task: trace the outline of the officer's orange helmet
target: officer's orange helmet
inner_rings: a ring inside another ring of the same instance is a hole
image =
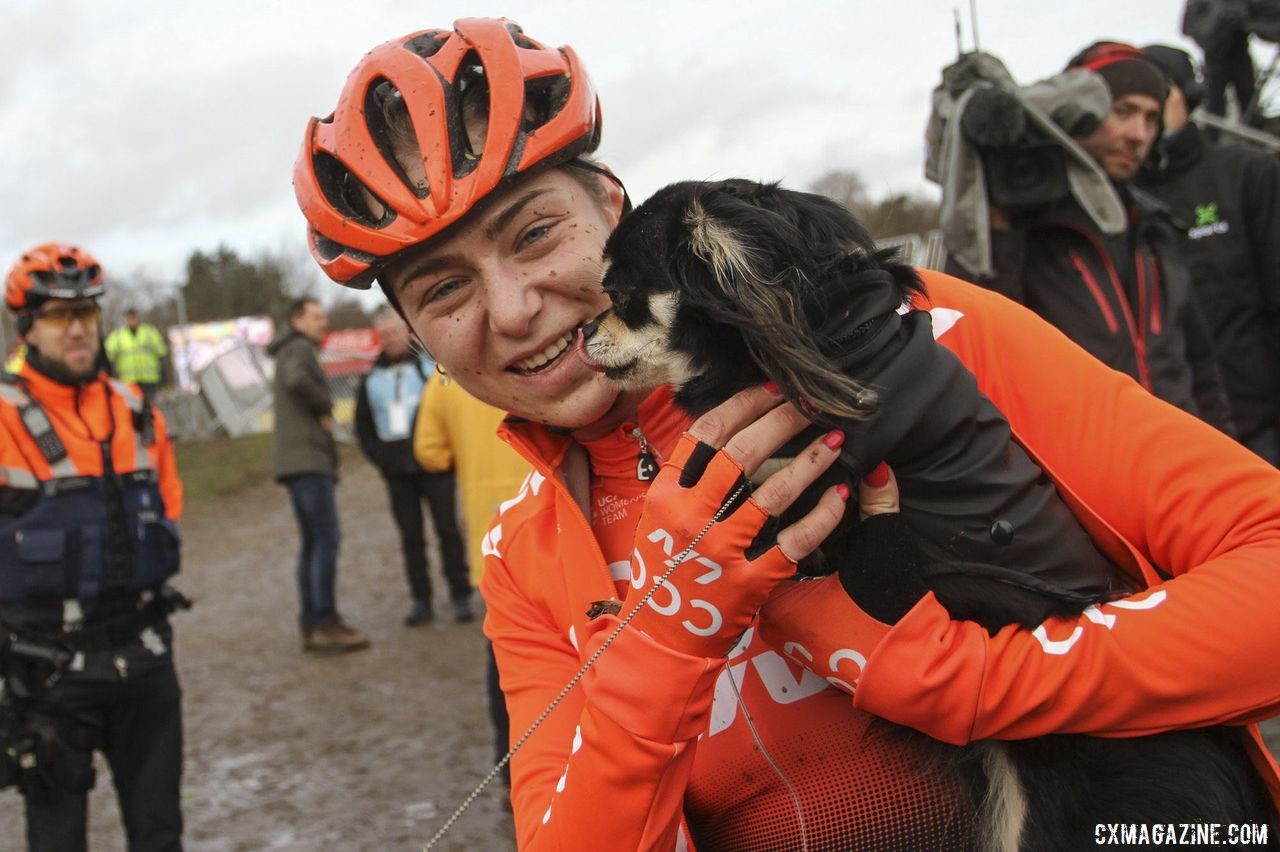
[[[367,288],[390,256],[441,232],[496,189],[533,169],[562,164],[598,146],[601,124],[598,100],[584,68],[571,47],[548,48],[524,35],[519,25],[504,19],[469,18],[455,21],[453,30],[427,30],[389,41],[371,50],[349,76],[334,113],[323,119],[311,119],[294,170],[295,195],[307,220],[310,251],[330,278],[349,286]],[[409,134],[421,157],[422,178],[411,177],[394,155],[387,110],[407,114]],[[467,138],[479,125],[463,122],[463,111],[477,105],[488,115],[482,141]]]
[[[24,253],[9,271],[5,288],[5,302],[10,310],[17,312],[36,308],[44,301],[54,298],[72,299],[98,297],[104,292],[104,276],[100,265],[92,255],[76,246],[65,243],[50,242],[33,247]]]

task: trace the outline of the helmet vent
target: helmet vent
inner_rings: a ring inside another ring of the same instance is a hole
[[[356,178],[339,160],[324,152],[316,152],[313,161],[318,184],[327,201],[342,214],[368,227],[383,228],[396,219],[394,210]]]
[[[463,59],[457,72],[456,84],[446,90],[446,108],[449,114],[448,121],[453,174],[456,179],[463,178],[475,170],[483,153],[483,139],[488,127],[490,95],[488,82],[483,65],[475,51],[469,51]],[[480,145],[473,144],[473,136]]]
[[[376,256],[343,245],[315,231],[313,241],[315,250],[325,262],[333,261],[345,255],[362,263],[372,263],[377,260]]]
[[[373,81],[366,92],[364,110],[367,126],[374,142],[386,162],[418,198],[426,198],[430,192],[422,165],[422,156],[411,119],[400,92],[384,77]]]
[[[445,44],[452,33],[447,30],[431,30],[419,34],[405,43],[404,47],[421,58],[428,59],[435,55]]]
[[[509,35],[516,46],[524,49],[541,50],[542,46],[525,35],[521,27],[516,23],[512,21],[506,21],[505,26]]]
[[[528,81],[525,86],[524,113],[521,130],[526,133],[533,132],[555,118],[567,103],[571,88],[568,77],[560,75],[543,78]]]

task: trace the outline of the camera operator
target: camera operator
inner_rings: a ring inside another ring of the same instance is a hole
[[[1104,363],[1135,378],[1150,392],[1204,419],[1225,432],[1234,433],[1219,371],[1199,308],[1192,299],[1189,270],[1178,254],[1179,233],[1162,204],[1129,185],[1159,134],[1167,87],[1164,73],[1137,48],[1113,42],[1096,42],[1071,60],[1067,67],[1091,70],[1105,81],[1112,97],[1110,112],[1100,121],[1087,115],[1064,128],[1107,177],[1124,207],[1123,223],[1117,234],[1104,231],[1058,176],[1062,157],[1045,156],[1043,143],[1030,146],[1032,156],[1022,156],[1002,138],[999,148],[1006,161],[993,157],[989,128],[1015,126],[1014,116],[999,116],[999,121],[962,122],[961,130],[983,154],[990,205],[988,214],[992,275],[983,275],[950,258],[948,271],[981,284],[1031,308]],[[1004,92],[989,88],[983,111],[989,118],[1001,110],[1020,112],[1020,101]],[[1038,167],[1047,172],[1039,187],[1031,173]]]

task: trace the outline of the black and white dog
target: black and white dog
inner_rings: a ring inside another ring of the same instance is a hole
[[[892,583],[870,578],[857,602],[889,622],[897,619],[929,588],[955,617],[979,622],[991,632],[1014,622],[1029,628],[1133,591],[1079,525],[1038,465],[1012,439],[1008,423],[958,359],[933,339],[930,314],[902,307],[923,286],[913,269],[877,248],[846,208],[824,198],[743,180],[712,183],[684,182],[665,187],[624,219],[606,245],[604,287],[614,306],[584,330],[585,357],[620,385],[637,389],[672,383],[676,401],[696,416],[744,388],[772,380],[824,430],[837,426],[847,433],[840,464],[790,512],[799,515],[835,480],[854,482],[882,459],[891,465],[901,489],[902,514],[917,542],[919,567]],[[1274,810],[1235,730],[1214,728],[1123,740],[1062,735],[1010,743],[981,743],[959,750],[937,743],[938,758],[972,785],[981,849],[1076,849],[1091,841],[1096,823],[1275,822]],[[818,574],[845,563],[855,541],[856,515],[826,541],[821,556],[800,570]]]

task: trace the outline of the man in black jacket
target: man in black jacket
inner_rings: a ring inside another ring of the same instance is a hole
[[[449,586],[455,620],[461,623],[472,621],[470,576],[456,516],[455,475],[451,472],[429,473],[421,469],[413,455],[412,432],[425,383],[436,366],[424,353],[415,353],[411,347],[408,328],[397,313],[388,307],[374,320],[383,348],[372,370],[363,379],[356,398],[355,428],[362,452],[378,468],[386,483],[392,512],[400,536],[406,574],[414,601],[405,623],[410,627],[433,620],[432,588],[426,559],[422,502],[425,498],[439,539],[443,571]]]
[[[1017,210],[990,209],[994,276],[978,276],[951,260],[951,270],[1030,307],[1106,364],[1133,377],[1153,393],[1229,433],[1235,433],[1217,365],[1201,312],[1192,298],[1190,276],[1178,248],[1179,235],[1162,203],[1130,185],[1157,136],[1166,90],[1164,74],[1134,46],[1100,41],[1074,58],[1068,67],[1089,69],[1104,79],[1112,96],[1112,112],[1098,125],[1071,128],[1080,146],[1108,175],[1127,211],[1129,226],[1120,234],[1106,234],[1070,195]]]
[[[1239,145],[1213,145],[1188,117],[1203,95],[1190,55],[1177,48],[1154,44],[1143,51],[1164,69],[1171,85],[1164,113],[1164,136],[1139,173],[1138,183],[1164,201],[1185,226],[1182,246],[1212,339],[1240,440],[1273,464],[1280,464],[1280,163],[1266,150]]]

